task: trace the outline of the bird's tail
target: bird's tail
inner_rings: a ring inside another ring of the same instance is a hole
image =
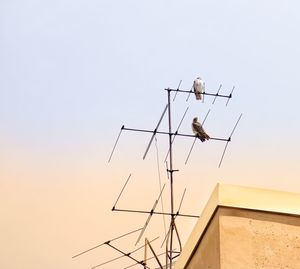
[[[205,140],[205,137],[204,137],[199,134],[197,134],[196,137],[202,141],[200,142],[205,142],[206,138]]]
[[[201,100],[202,98],[201,93],[196,93],[195,92],[196,100]]]

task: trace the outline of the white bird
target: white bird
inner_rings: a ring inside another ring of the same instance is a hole
[[[202,79],[200,78],[202,77],[197,77],[194,81],[193,86],[194,92],[197,100],[201,100],[202,98],[202,94],[204,90],[204,83]]]
[[[198,138],[203,142],[210,139],[210,137],[204,130],[197,117],[196,116],[193,120],[192,125],[192,129],[197,138]]]

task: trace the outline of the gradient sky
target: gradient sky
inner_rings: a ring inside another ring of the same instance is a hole
[[[181,79],[183,89],[190,89],[193,79],[199,75],[205,80],[207,91],[215,92],[222,83],[224,95],[235,85],[234,97],[226,108],[224,100],[219,99],[212,105],[212,99],[206,97],[204,105],[191,98],[188,103],[182,94],[172,103],[174,124],[176,128],[188,104],[190,108],[182,127],[181,132],[191,133],[190,123],[195,115],[201,118],[212,109],[204,127],[211,136],[227,137],[241,112],[243,117],[233,137],[221,168],[217,168],[224,144],[217,142],[197,143],[187,166],[183,164],[192,141],[177,137],[174,143],[174,166],[181,171],[175,175],[176,206],[185,187],[187,191],[182,208],[183,213],[199,214],[217,182],[300,192],[299,163],[300,142],[299,105],[300,22],[298,1],[257,0],[199,1],[114,1],[50,0],[39,1],[1,0],[0,5],[0,229],[0,269],[19,269],[87,268],[120,255],[105,246],[76,259],[70,258],[75,254],[119,235],[143,226],[147,216],[110,212],[111,208],[128,175],[132,172],[132,178],[119,202],[121,208],[150,209],[159,192],[155,145],[154,143],[145,162],[141,160],[150,135],[131,133],[123,133],[111,164],[106,163],[121,125],[154,129],[167,100],[164,88],[176,87]],[[164,250],[159,248],[163,236],[163,220],[154,216],[145,235],[150,239],[160,235],[156,248],[158,253]],[[157,142],[160,160],[161,181],[168,184],[162,161],[166,152],[167,137],[159,136]],[[178,226],[184,243],[196,221],[178,219]],[[133,250],[137,234],[115,243],[126,252]],[[132,262],[124,259],[103,267],[108,269],[123,268]],[[164,194],[165,208],[168,208],[168,189]],[[166,121],[160,128],[166,129]]]

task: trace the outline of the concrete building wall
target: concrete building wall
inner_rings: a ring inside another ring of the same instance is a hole
[[[213,218],[207,229],[204,234],[200,244],[198,246],[191,260],[186,268],[189,269],[197,269],[201,268],[210,269],[220,269],[220,241],[219,216],[218,218],[219,213],[217,213],[216,217]]]
[[[245,209],[219,207],[216,211],[201,238],[190,260],[184,268],[189,269],[300,269],[300,217],[296,216]]]

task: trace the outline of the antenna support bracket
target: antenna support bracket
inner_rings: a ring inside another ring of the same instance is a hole
[[[167,172],[178,172],[180,170],[177,169],[173,170],[175,169],[169,170],[171,169],[167,169]]]

